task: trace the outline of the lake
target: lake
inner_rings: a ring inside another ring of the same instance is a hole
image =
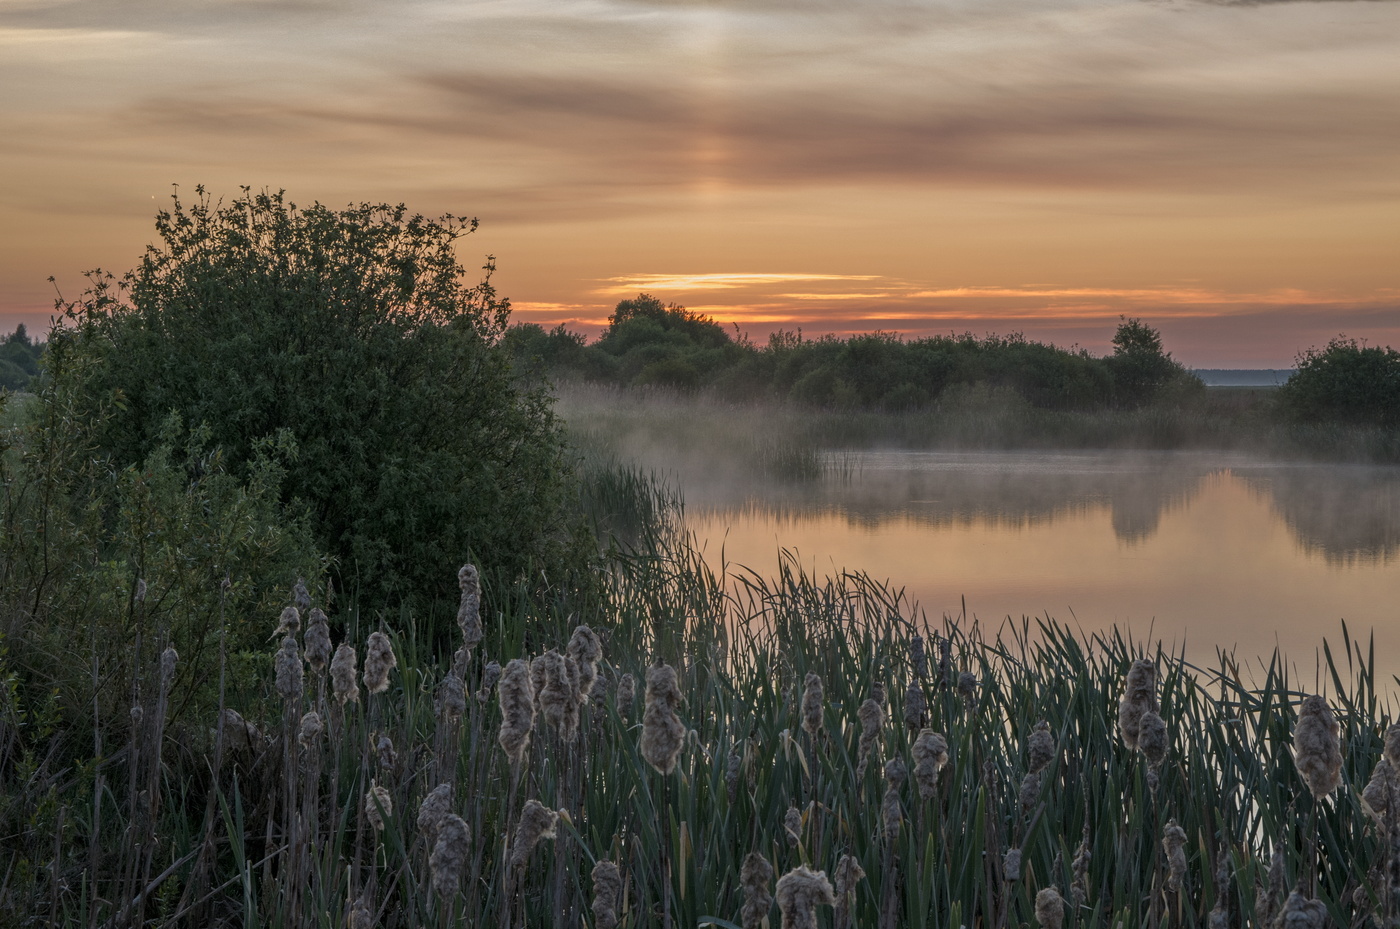
[[[1139,638],[1186,646],[1188,659],[1212,663],[1216,646],[1235,647],[1242,661],[1269,654],[1277,643],[1301,672],[1298,683],[1312,683],[1323,636],[1341,653],[1341,621],[1362,641],[1375,630],[1378,670],[1387,677],[1400,669],[1400,468],[1278,463],[1216,453],[970,452],[883,451],[839,454],[827,479],[790,484],[711,480],[704,473],[679,473],[688,522],[710,559],[772,574],[782,549],[792,550],[803,565],[820,572],[859,570],[904,589],[931,620],[965,615],[994,627],[1008,617],[1052,617],[1091,632],[1118,625]]]

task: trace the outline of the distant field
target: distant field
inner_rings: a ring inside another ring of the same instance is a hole
[[[1293,374],[1293,369],[1196,369],[1192,372],[1200,377],[1207,387],[1273,387],[1280,386]]]

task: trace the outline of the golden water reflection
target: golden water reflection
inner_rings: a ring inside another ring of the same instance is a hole
[[[1400,469],[1266,464],[1229,456],[1188,454],[889,453],[863,454],[846,478],[801,485],[709,487],[685,482],[688,524],[706,546],[707,558],[770,573],[782,548],[795,550],[804,564],[818,570],[857,569],[902,586],[933,620],[966,612],[984,621],[1048,615],[1094,631],[1118,623],[1138,636],[1185,644],[1195,660],[1209,660],[1217,646],[1237,646],[1241,658],[1262,655],[1280,644],[1311,681],[1315,654],[1324,635],[1338,648],[1342,620],[1363,638],[1375,629],[1379,670],[1388,676],[1400,669]]]

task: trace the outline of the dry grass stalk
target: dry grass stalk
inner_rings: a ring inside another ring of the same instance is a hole
[[[836,899],[835,929],[850,929],[851,923],[850,911],[854,896],[855,886],[859,881],[865,878],[866,874],[859,862],[852,854],[842,854],[834,873],[834,888]]]
[[[479,644],[483,636],[480,618],[480,588],[478,571],[474,565],[466,564],[459,569],[458,576],[461,595],[457,619],[463,642],[463,647],[469,651]]]
[[[1187,841],[1186,833],[1177,823],[1175,819],[1170,819],[1164,827],[1162,846],[1167,858],[1168,867],[1167,890],[1172,893],[1179,893],[1186,873],[1187,863],[1184,849]]]
[[[388,637],[383,632],[375,631],[369,636],[364,663],[363,680],[368,694],[384,693],[389,687],[389,672],[397,666],[397,660]]]
[[[944,736],[926,728],[921,730],[911,749],[915,763],[913,773],[922,798],[927,801],[935,796],[939,774],[949,761],[948,744]]]
[[[454,813],[448,812],[440,820],[437,827],[437,837],[432,849],[429,861],[433,891],[445,902],[453,901],[460,890],[461,882],[466,866],[470,841],[469,829],[464,821]]]
[[[813,672],[808,672],[805,677],[803,694],[801,706],[803,728],[814,740],[823,730],[823,704],[824,694],[822,681],[820,676]]]
[[[785,874],[777,881],[776,898],[782,917],[782,929],[817,929],[816,907],[820,905],[834,905],[836,901],[833,890],[825,872],[815,872],[805,866],[799,866]]]
[[[523,869],[531,853],[541,840],[555,838],[558,813],[532,799],[526,801],[511,844],[510,861],[512,869]]]
[[[759,852],[749,852],[741,866],[740,880],[744,895],[744,900],[741,910],[741,924],[744,929],[761,929],[767,919],[774,901],[769,889],[769,885],[775,873],[772,864]]]
[[[641,741],[641,752],[645,760],[663,775],[669,774],[675,769],[685,737],[685,728],[675,712],[682,700],[675,669],[666,664],[659,664],[648,669]]]
[[[857,780],[863,780],[871,757],[880,738],[880,732],[885,720],[885,713],[880,703],[872,698],[864,701],[858,709],[857,713],[862,729],[859,739],[858,752]]]
[[[518,771],[524,757],[534,725],[534,708],[533,689],[528,666],[523,659],[514,659],[508,663],[499,682],[498,691],[502,720],[498,741],[513,767]]]
[[[333,657],[327,616],[319,607],[310,610],[309,619],[304,639],[304,652],[307,663],[316,675],[322,675]]]
[[[356,678],[357,653],[354,647],[348,644],[341,644],[336,650],[330,666],[333,694],[339,705],[343,707],[350,702],[359,702],[359,690]]]
[[[597,862],[591,872],[594,891],[593,901],[591,906],[597,929],[615,929],[619,922],[618,912],[621,904],[623,888],[621,874],[617,865],[609,860],[604,859]]]
[[[1336,790],[1340,783],[1342,761],[1339,736],[1339,724],[1325,700],[1320,695],[1312,695],[1304,700],[1294,731],[1293,747],[1295,764],[1315,798],[1319,800]]]
[[[1035,901],[1035,916],[1038,924],[1044,929],[1062,929],[1065,913],[1065,901],[1055,887],[1045,887],[1038,892]]]
[[[1137,749],[1142,717],[1147,712],[1156,713],[1159,709],[1156,694],[1156,669],[1153,663],[1144,659],[1137,659],[1132,664],[1127,675],[1125,693],[1119,704],[1118,723],[1120,737],[1127,748]]]

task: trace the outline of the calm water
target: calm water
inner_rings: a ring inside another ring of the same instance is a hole
[[[1095,631],[1118,623],[1138,637],[1184,644],[1193,660],[1210,660],[1217,645],[1238,648],[1239,659],[1253,658],[1281,645],[1310,683],[1323,636],[1339,651],[1342,619],[1363,639],[1374,630],[1380,672],[1400,673],[1400,469],[1267,463],[1213,453],[970,453],[880,452],[849,457],[847,476],[800,486],[717,485],[681,474],[689,522],[710,557],[771,574],[782,548],[794,550],[803,564],[819,570],[859,569],[903,587],[932,620],[963,613],[994,625],[1007,617],[1047,615]]]

